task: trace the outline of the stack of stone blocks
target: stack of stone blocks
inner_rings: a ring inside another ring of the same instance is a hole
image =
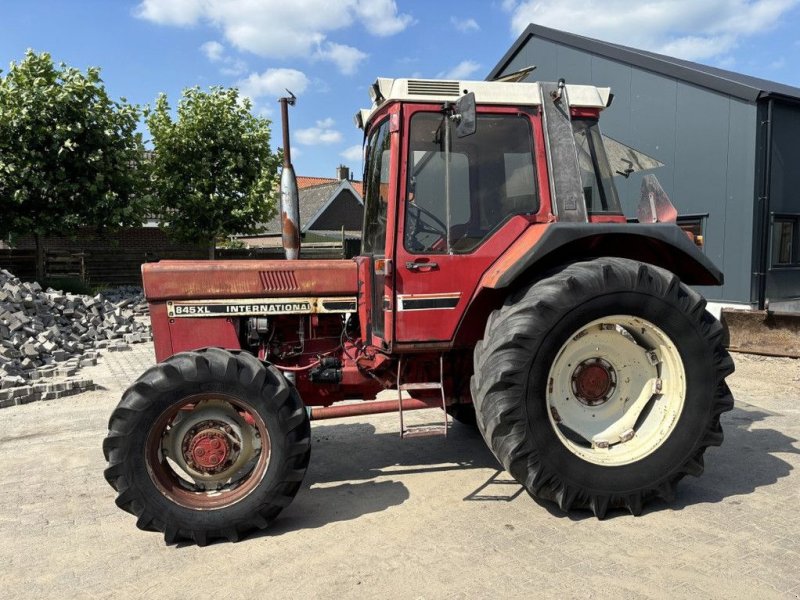
[[[79,368],[96,365],[102,350],[112,352],[130,350],[130,344],[151,341],[152,336],[149,324],[143,317],[147,314],[147,305],[140,288],[129,286],[106,291],[93,297],[67,293],[51,289],[43,290],[39,283],[23,283],[10,272],[0,269],[0,408],[41,400],[55,399],[93,389],[93,380],[78,377]]]

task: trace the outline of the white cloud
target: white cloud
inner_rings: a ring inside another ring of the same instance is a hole
[[[307,88],[309,84],[309,78],[302,72],[294,69],[280,68],[273,68],[260,73],[252,73],[245,79],[239,81],[237,85],[242,95],[254,99],[264,96],[280,97],[286,95],[286,88],[298,95],[302,94]]]
[[[334,120],[330,118],[326,118],[316,122],[316,126],[310,128],[295,130],[294,135],[295,139],[298,144],[307,145],[326,145],[340,142],[342,139],[342,134],[337,130],[333,129]]]
[[[458,80],[463,79],[467,79],[474,73],[480,69],[481,65],[475,61],[469,60],[464,60],[454,67],[446,71],[441,72],[436,75],[436,79],[453,79]]]
[[[360,63],[367,58],[368,55],[353,47],[331,42],[326,42],[320,46],[314,56],[319,59],[332,62],[336,65],[340,72],[346,75],[354,75]]]
[[[395,0],[361,0],[356,5],[355,10],[365,28],[373,35],[385,37],[401,32],[414,22],[413,16],[406,14],[398,14]]]
[[[184,26],[195,24],[203,12],[202,2],[195,0],[143,0],[134,11],[137,17],[163,24]]]
[[[330,60],[344,73],[352,73],[367,55],[352,46],[334,43],[328,39],[328,34],[351,26],[359,21],[370,35],[387,36],[401,32],[415,22],[411,15],[399,13],[394,0],[287,0],[142,0],[134,13],[139,17],[159,24],[187,26],[203,23],[218,28],[228,43],[240,50],[271,58],[307,57]]]
[[[502,7],[511,14],[511,30],[518,35],[530,22],[612,42],[691,60],[706,59],[723,55],[735,47],[742,38],[762,33],[778,24],[787,11],[798,4],[798,0],[662,0],[645,0],[635,3],[625,0],[504,0]]]
[[[475,19],[471,18],[460,19],[456,17],[451,17],[450,21],[453,26],[459,31],[463,33],[467,33],[480,30],[480,26]]]
[[[359,164],[363,159],[363,149],[361,144],[349,147],[340,153],[341,158],[342,157],[351,163],[355,164]]]
[[[208,41],[201,45],[200,49],[211,62],[219,62],[224,57],[224,46],[220,43],[216,41]]]
[[[247,65],[243,60],[227,55],[225,46],[217,41],[207,41],[199,47],[202,53],[213,63],[221,63],[220,72],[225,75],[232,76],[239,76],[244,74],[247,70]]]

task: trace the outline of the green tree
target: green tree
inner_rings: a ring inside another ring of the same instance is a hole
[[[62,63],[56,67],[48,53],[37,54],[29,50],[21,62],[11,64],[8,74],[0,79],[0,235],[33,233],[37,247],[37,279],[44,277],[44,251],[42,237],[49,235],[69,235],[81,226],[112,228],[141,223],[143,212],[139,200],[143,187],[144,150],[141,135],[136,130],[141,112],[123,99],[112,102],[106,91],[98,68],[91,67],[84,73]]]
[[[184,90],[177,108],[177,116],[173,119],[166,96],[160,94],[153,108],[146,112],[154,149],[152,160],[152,196],[156,201],[162,224],[174,237],[182,240],[209,243],[209,257],[213,259],[216,239],[233,234],[254,232],[259,224],[267,221],[274,215],[277,198],[277,171],[282,159],[280,152],[272,153],[269,146],[270,138],[269,120],[252,115],[250,99],[240,98],[237,90],[214,87],[207,93],[196,87]]]

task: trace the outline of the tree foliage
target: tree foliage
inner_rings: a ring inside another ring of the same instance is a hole
[[[136,130],[140,115],[139,109],[123,100],[113,102],[107,94],[98,68],[88,68],[85,73],[63,64],[56,66],[48,53],[37,54],[29,49],[21,63],[12,63],[6,76],[0,76],[0,235],[5,236],[12,233],[32,233],[37,236],[69,233],[79,226],[116,227],[141,223],[143,212],[140,198],[143,188],[144,151],[141,136]]]
[[[157,201],[162,222],[171,234],[181,240],[213,242],[216,238],[232,234],[253,232],[259,223],[264,223],[274,215],[277,196],[277,172],[281,159],[280,153],[272,153],[270,149],[270,120],[251,115],[249,99],[240,98],[237,90],[215,87],[205,92],[196,87],[184,90],[173,119],[167,98],[162,93],[156,101],[155,107],[147,111],[147,123],[152,139],[154,151],[151,167],[153,196]]]

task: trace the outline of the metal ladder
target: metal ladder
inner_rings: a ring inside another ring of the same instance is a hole
[[[397,377],[398,402],[400,422],[400,435],[401,439],[417,437],[440,436],[447,437],[449,421],[446,409],[446,399],[444,390],[443,369],[443,354],[439,358],[439,381],[433,382],[401,383],[404,369],[404,360],[401,354],[398,368]],[[403,392],[412,390],[440,390],[444,420],[443,425],[422,425],[405,427],[404,422],[403,399]]]

